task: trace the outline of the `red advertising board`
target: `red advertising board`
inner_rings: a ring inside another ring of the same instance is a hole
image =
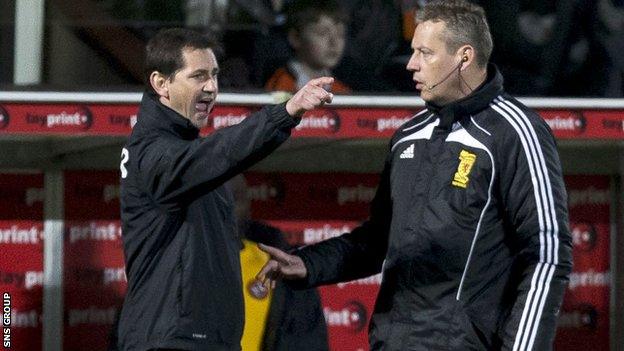
[[[246,174],[248,186],[248,195],[251,200],[252,216],[259,219],[289,219],[312,220],[317,219],[356,220],[361,221],[369,217],[369,204],[374,197],[379,179],[378,174],[332,173],[259,173],[251,172]]]
[[[10,344],[12,350],[36,350],[41,349],[43,280],[43,174],[0,174],[0,234],[0,289],[3,299],[3,347],[7,346],[6,341]],[[10,316],[7,321],[6,314]]]
[[[368,350],[368,328],[382,276],[378,275],[367,279],[354,281],[346,285],[344,284],[324,286],[319,288],[326,323],[328,330],[330,350]]]
[[[106,350],[109,341],[110,331],[122,302],[127,284],[125,275],[119,216],[119,174],[115,171],[66,171],[65,176],[65,202],[64,279],[64,350]]]
[[[84,349],[101,350],[106,348],[109,331],[126,288],[119,216],[119,194],[117,171],[70,171],[65,173],[64,308],[64,348],[70,350]],[[609,350],[610,251],[611,207],[610,178],[603,176],[567,176],[566,181],[568,187],[574,266],[560,315],[556,343],[556,350]],[[352,229],[368,216],[369,204],[374,195],[378,179],[378,174],[342,174],[248,173],[253,218],[265,220],[283,230],[292,244],[309,244],[339,235]],[[0,286],[4,303],[11,308],[11,339],[14,350],[41,350],[43,275],[43,174],[0,174]],[[128,136],[137,120],[138,103],[21,103],[0,101],[0,135],[107,136]],[[293,138],[324,138],[328,139],[373,138],[386,139],[422,108],[334,107],[330,105],[305,114],[293,133]],[[367,350],[366,330],[379,282],[377,276],[359,281],[320,288],[332,350]],[[624,109],[555,108],[538,110],[559,140],[624,140]],[[218,105],[211,116],[210,124],[201,134],[239,123],[261,107],[242,105]]]
[[[610,178],[606,176],[565,176],[569,199],[570,226],[573,242],[573,256],[574,266],[559,318],[557,336],[555,345],[557,350],[609,350],[610,300],[611,279],[610,274],[610,255],[611,199]]]
[[[137,120],[138,104],[30,103],[0,102],[0,134],[98,135],[127,136]],[[320,137],[333,139],[350,138],[386,138],[423,108],[332,107],[326,107],[308,112],[303,117],[301,122],[293,131],[293,137]],[[556,137],[560,139],[600,139],[611,140],[624,138],[624,110],[592,109],[540,109],[538,111],[551,127]],[[261,107],[245,105],[219,105],[212,112],[210,125],[201,133],[208,134],[213,130],[236,124]]]
[[[11,104],[1,104],[0,114],[3,116],[0,120],[0,130],[5,133],[51,134],[94,135],[127,135],[136,121],[136,116],[139,106],[135,104],[126,105],[118,104],[97,104],[93,105],[79,104]]]
[[[620,139],[624,138],[624,112],[616,110],[543,110],[539,111],[540,114],[550,126],[555,136],[560,139]]]

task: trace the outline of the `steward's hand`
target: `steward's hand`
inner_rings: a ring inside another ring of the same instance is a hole
[[[329,77],[320,77],[309,81],[306,85],[294,94],[292,98],[290,98],[286,104],[286,109],[289,114],[294,117],[299,117],[305,112],[324,105],[326,103],[331,103],[333,98],[333,94],[325,90],[324,87],[333,84],[335,78]]]

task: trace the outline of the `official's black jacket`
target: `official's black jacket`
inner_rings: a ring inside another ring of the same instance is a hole
[[[494,66],[490,66],[486,82],[470,95],[442,108],[430,105],[399,129],[393,136],[369,220],[352,232],[319,244],[303,248],[298,253],[305,263],[309,274],[302,286],[311,286],[358,278],[383,271],[382,284],[370,325],[370,341],[372,350],[550,350],[554,335],[556,318],[571,268],[571,239],[568,228],[567,199],[554,138],[548,126],[540,117],[503,91],[502,78]]]
[[[199,137],[197,129],[185,118],[161,104],[153,94],[145,93],[141,104],[137,123],[122,153],[121,172],[121,213],[128,289],[120,318],[118,335],[120,350],[145,350],[153,348],[170,348],[190,350],[239,350],[244,320],[244,314],[239,254],[240,246],[233,209],[233,196],[223,183],[268,154],[287,139],[296,122],[286,111],[284,104],[266,107],[251,115],[238,125],[218,130],[206,137]]]

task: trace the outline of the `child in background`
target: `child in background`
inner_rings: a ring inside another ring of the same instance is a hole
[[[295,57],[288,62],[285,66],[277,69],[265,85],[266,89],[272,91],[276,90],[294,92],[306,84],[309,80],[323,76],[332,76],[331,70],[336,66],[342,57],[345,48],[346,28],[346,18],[335,1],[328,0],[320,1],[301,0],[291,3],[287,10],[287,19],[286,26],[288,33],[288,41],[294,51]],[[332,89],[333,93],[348,93],[352,90],[341,82],[335,79]]]

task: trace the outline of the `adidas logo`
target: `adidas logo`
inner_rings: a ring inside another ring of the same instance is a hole
[[[401,159],[412,158],[414,158],[414,144],[412,144],[402,152],[400,156]]]

